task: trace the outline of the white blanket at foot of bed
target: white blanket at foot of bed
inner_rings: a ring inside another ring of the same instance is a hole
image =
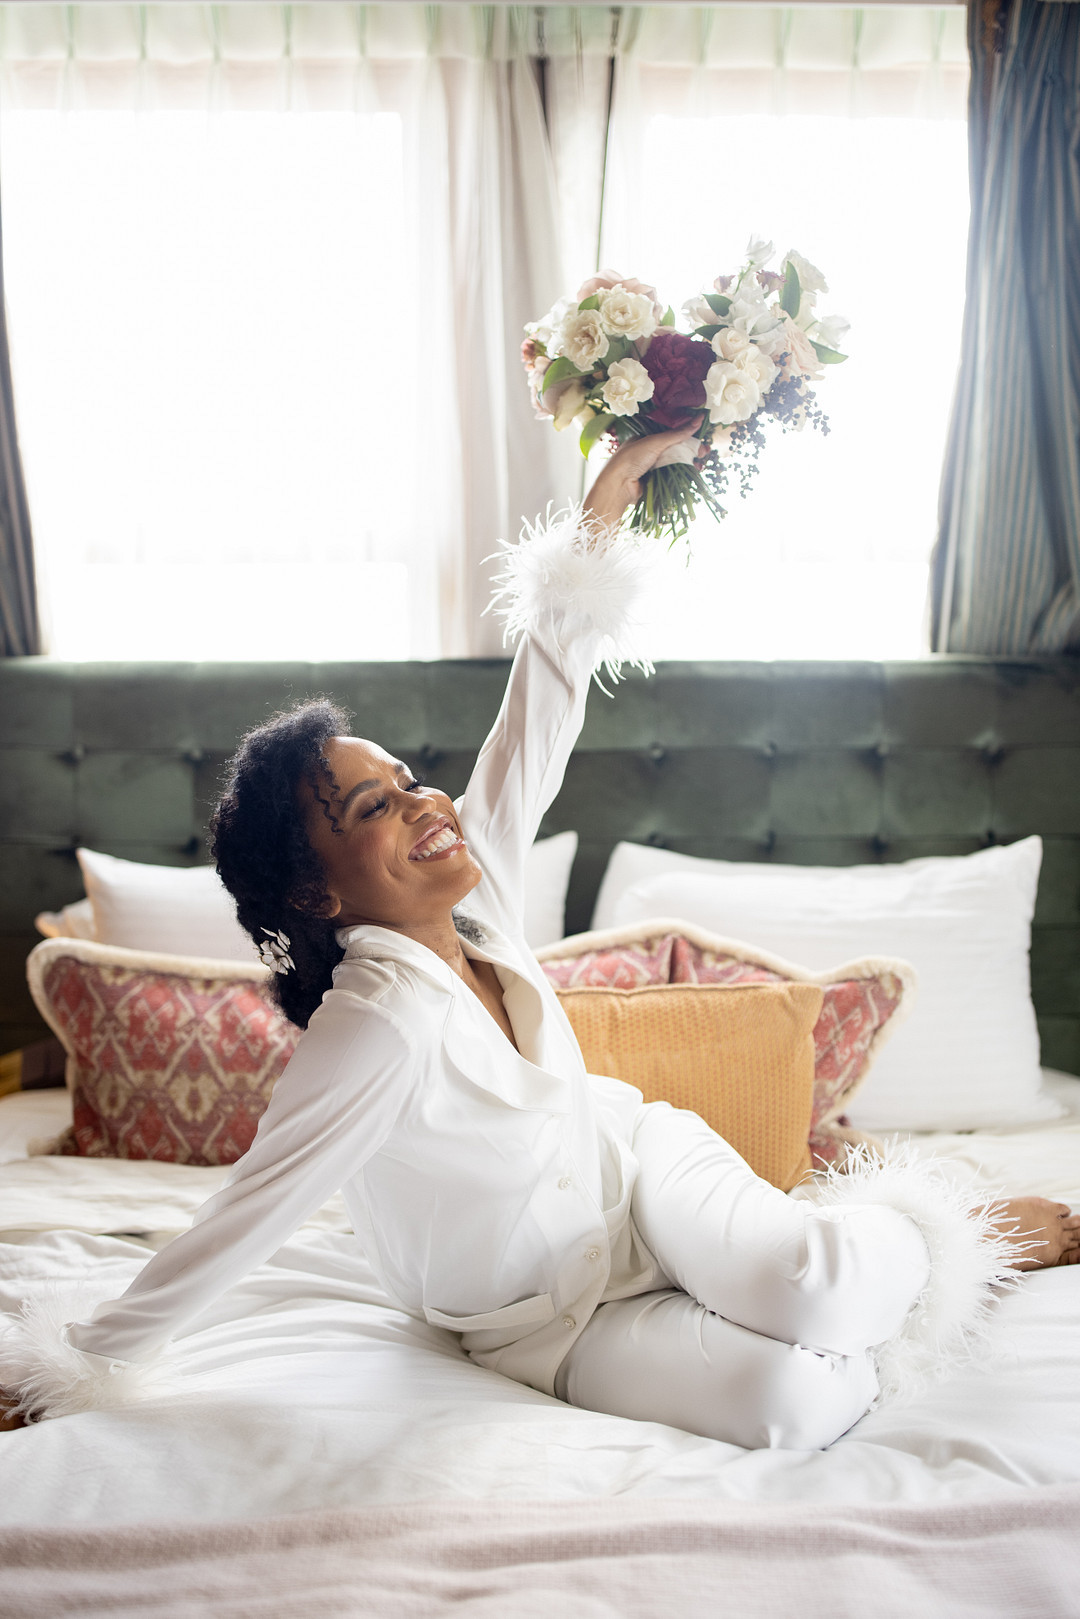
[[[0,1526],[202,1522],[453,1498],[530,1501],[593,1497],[694,1497],[766,1504],[937,1503],[1018,1499],[1033,1487],[1080,1482],[1080,1268],[1031,1274],[998,1306],[992,1365],[960,1373],[910,1403],[875,1410],[826,1452],[744,1451],[668,1428],[575,1410],[471,1364],[454,1336],[389,1308],[336,1207],[330,1206],[180,1341],[186,1391],[119,1412],[85,1413],[0,1435]],[[80,1310],[123,1289],[155,1247],[184,1226],[223,1172],[88,1160],[15,1157],[0,1170],[0,1308],[11,1313],[33,1291],[58,1293]],[[1080,1204],[1080,1110],[1056,1124],[1014,1133],[923,1139],[920,1150],[959,1156],[957,1172],[976,1183],[1049,1193]],[[63,1121],[35,1116],[29,1098],[9,1098],[8,1152],[19,1133],[45,1135]]]

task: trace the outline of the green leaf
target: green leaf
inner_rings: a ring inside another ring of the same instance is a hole
[[[579,442],[582,455],[587,458],[592,448],[600,437],[611,428],[616,419],[613,413],[606,412],[594,417],[585,427],[581,434]]]
[[[607,369],[613,364],[628,357],[632,351],[633,346],[630,340],[622,337],[617,337],[612,339],[602,361],[603,366]]]
[[[578,307],[580,311],[584,311],[595,310],[599,308],[599,298],[598,294],[594,294],[581,302]]]
[[[675,322],[675,315],[672,307],[669,305],[660,321],[660,325],[667,327],[674,326]]]
[[[827,346],[810,340],[820,363],[827,365],[834,365],[846,362],[848,356]]]
[[[788,263],[781,298],[781,308],[794,319],[798,313],[801,302],[802,292],[798,273],[793,264]]]
[[[695,329],[697,334],[711,341],[716,334],[724,328],[719,324],[709,324],[711,325],[702,326]]]
[[[582,376],[584,374],[567,356],[560,356],[555,359],[544,374],[543,385],[541,392],[545,393],[554,384]]]
[[[716,293],[707,293],[703,296],[713,312],[720,316],[724,316],[729,312],[731,305],[731,299],[724,295]]]

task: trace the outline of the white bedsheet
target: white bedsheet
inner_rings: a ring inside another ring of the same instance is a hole
[[[543,1499],[627,1495],[841,1503],[977,1499],[1080,1478],[1080,1267],[1031,1275],[997,1308],[994,1363],[960,1374],[908,1404],[872,1412],[827,1452],[745,1451],[669,1428],[577,1411],[471,1364],[454,1336],[389,1308],[337,1209],[332,1206],[227,1297],[180,1346],[191,1391],[119,1413],[88,1413],[0,1435],[0,1524],[66,1525],[239,1518],[333,1507],[461,1497]],[[119,1291],[170,1232],[183,1228],[222,1172],[18,1155],[0,1169],[0,1308],[10,1312],[34,1289],[61,1290],[81,1308]],[[1050,1085],[1071,1111],[1053,1126],[920,1139],[920,1151],[949,1155],[972,1183],[1051,1193],[1080,1206],[1080,1081],[1051,1078]],[[0,1135],[16,1154],[63,1124],[60,1092],[0,1101]]]

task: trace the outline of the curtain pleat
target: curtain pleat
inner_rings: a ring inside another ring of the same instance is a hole
[[[969,38],[973,69],[970,104],[972,213],[963,354],[942,486],[940,531],[932,569],[931,628],[933,650],[1003,655],[1080,650],[1080,252],[1080,5],[1004,0],[970,8]]]
[[[3,289],[2,236],[0,232],[0,657],[33,655],[42,651],[36,589],[32,535],[17,434]]]

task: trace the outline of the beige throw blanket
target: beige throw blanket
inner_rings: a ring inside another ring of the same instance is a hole
[[[1024,1488],[988,1502],[856,1507],[755,1506],[701,1501],[450,1502],[304,1514],[249,1522],[55,1531],[35,1528],[0,1530],[0,1607],[7,1619],[59,1619],[66,1615],[135,1619],[360,1619],[720,1619],[913,1619],[1069,1619],[1080,1614],[1080,1487]]]

